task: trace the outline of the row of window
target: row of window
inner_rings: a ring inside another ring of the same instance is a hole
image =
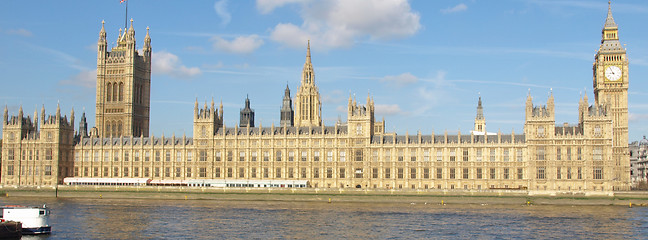
[[[52,169],[51,165],[47,165],[43,167],[43,172],[41,172],[39,166],[22,166],[22,168],[20,168],[21,172],[15,172],[15,169],[13,165],[8,165],[6,169],[6,174],[9,176],[14,176],[12,175],[16,174],[19,176],[40,176],[38,175],[51,176],[52,174]]]
[[[39,160],[40,156],[40,151],[38,150],[22,150],[21,159],[22,160]],[[53,151],[50,147],[44,150],[45,154],[44,159],[47,160],[52,160],[53,156]],[[8,149],[7,154],[7,160],[16,160],[15,155],[15,150],[13,149]]]
[[[575,147],[576,152],[575,157],[572,151],[572,147],[567,147],[563,148],[558,146],[556,149],[556,160],[583,160],[582,147]],[[546,148],[543,146],[538,146],[536,154],[536,159],[540,161],[548,160],[547,155]],[[594,161],[599,161],[603,160],[603,148],[600,146],[595,146],[593,149],[593,154],[592,156]],[[565,149],[564,155],[563,153],[563,149]]]
[[[575,171],[570,167],[565,168],[557,167],[556,170],[556,178],[554,178],[558,180],[565,179],[573,179],[574,177],[577,179],[583,179],[583,171],[582,167],[578,167],[574,169]],[[537,167],[536,176],[537,179],[548,179],[548,171],[546,167]],[[592,173],[592,179],[599,180],[603,179],[604,176],[602,167],[594,167]]]
[[[304,167],[300,168],[290,168],[284,169],[280,167],[274,168],[260,168],[252,167],[247,172],[245,167],[234,168],[230,167],[226,168],[215,167],[213,170],[213,177],[242,178],[309,178],[347,178],[348,175],[357,178],[370,177],[376,179],[380,178],[387,179],[420,179],[523,179],[524,175],[523,168],[503,168],[499,171],[495,168],[471,168],[451,168],[445,169],[445,176],[444,173],[444,168],[422,168],[420,173],[416,168],[373,168],[365,175],[364,168],[356,168],[351,172],[347,172],[345,167],[335,168],[322,168],[323,172],[317,167],[310,169]],[[208,177],[208,168],[157,167],[152,168],[148,167],[91,167],[74,167],[74,174],[75,177],[166,177],[197,177],[204,178]],[[153,168],[153,172],[149,171]]]

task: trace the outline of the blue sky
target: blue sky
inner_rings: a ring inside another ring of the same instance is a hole
[[[306,41],[310,38],[316,83],[320,91],[324,124],[331,125],[340,117],[346,120],[346,103],[351,93],[363,104],[368,93],[375,99],[377,119],[385,118],[387,131],[402,134],[456,132],[468,133],[473,127],[478,97],[482,96],[488,132],[522,133],[526,95],[530,91],[536,104],[544,104],[552,89],[556,103],[556,123],[576,124],[578,97],[586,93],[593,104],[592,65],[599,44],[608,6],[607,1],[508,0],[496,1],[459,0],[443,1],[368,1],[301,0],[213,1],[129,0],[127,18],[133,18],[139,49],[149,26],[154,54],[151,97],[151,133],[155,135],[191,135],[194,100],[223,102],[226,126],[238,125],[239,113],[247,94],[256,113],[256,125],[268,126],[279,123],[279,112],[285,86],[289,85],[294,96],[298,88],[306,51]],[[1,74],[0,103],[8,106],[10,114],[16,114],[20,104],[29,115],[43,104],[48,113],[54,113],[58,101],[66,114],[74,107],[78,117],[85,107],[90,126],[94,126],[96,47],[101,21],[105,20],[109,45],[116,40],[119,29],[124,27],[125,5],[117,1],[25,1],[9,0],[0,2],[0,70]],[[630,61],[629,122],[630,141],[637,140],[648,133],[648,32],[648,1],[616,0],[611,5],[622,43],[626,44]]]

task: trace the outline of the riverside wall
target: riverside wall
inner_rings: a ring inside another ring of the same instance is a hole
[[[605,205],[648,206],[648,191],[606,192],[583,192],[579,193],[551,192],[520,190],[483,190],[479,191],[469,190],[384,190],[358,189],[308,188],[297,189],[273,188],[230,188],[196,187],[140,186],[74,186],[60,185],[56,187],[30,187],[0,186],[0,196],[9,197],[85,198],[142,199],[208,200],[233,201],[300,201],[341,202],[393,203],[450,204],[522,204],[549,205]]]

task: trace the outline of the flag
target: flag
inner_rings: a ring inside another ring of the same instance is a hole
[[[126,1],[127,0],[120,0],[120,3],[122,3]]]

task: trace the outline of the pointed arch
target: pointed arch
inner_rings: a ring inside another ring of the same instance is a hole
[[[113,101],[116,101],[117,99],[117,83],[113,83],[113,88],[112,86],[113,94],[112,92],[113,97]]]
[[[108,121],[106,121],[105,126],[105,130],[104,128],[105,134],[106,136],[110,136],[111,132],[110,133],[111,127],[110,122]]]
[[[118,127],[117,131],[118,129],[117,135],[119,136],[123,135],[122,130],[123,132],[122,126],[122,122],[120,121],[118,121]]]
[[[112,84],[110,83],[108,83],[106,87],[106,101],[110,102],[111,100]]]
[[[123,82],[120,82],[119,85],[119,101],[123,101],[123,84],[124,86]]]

